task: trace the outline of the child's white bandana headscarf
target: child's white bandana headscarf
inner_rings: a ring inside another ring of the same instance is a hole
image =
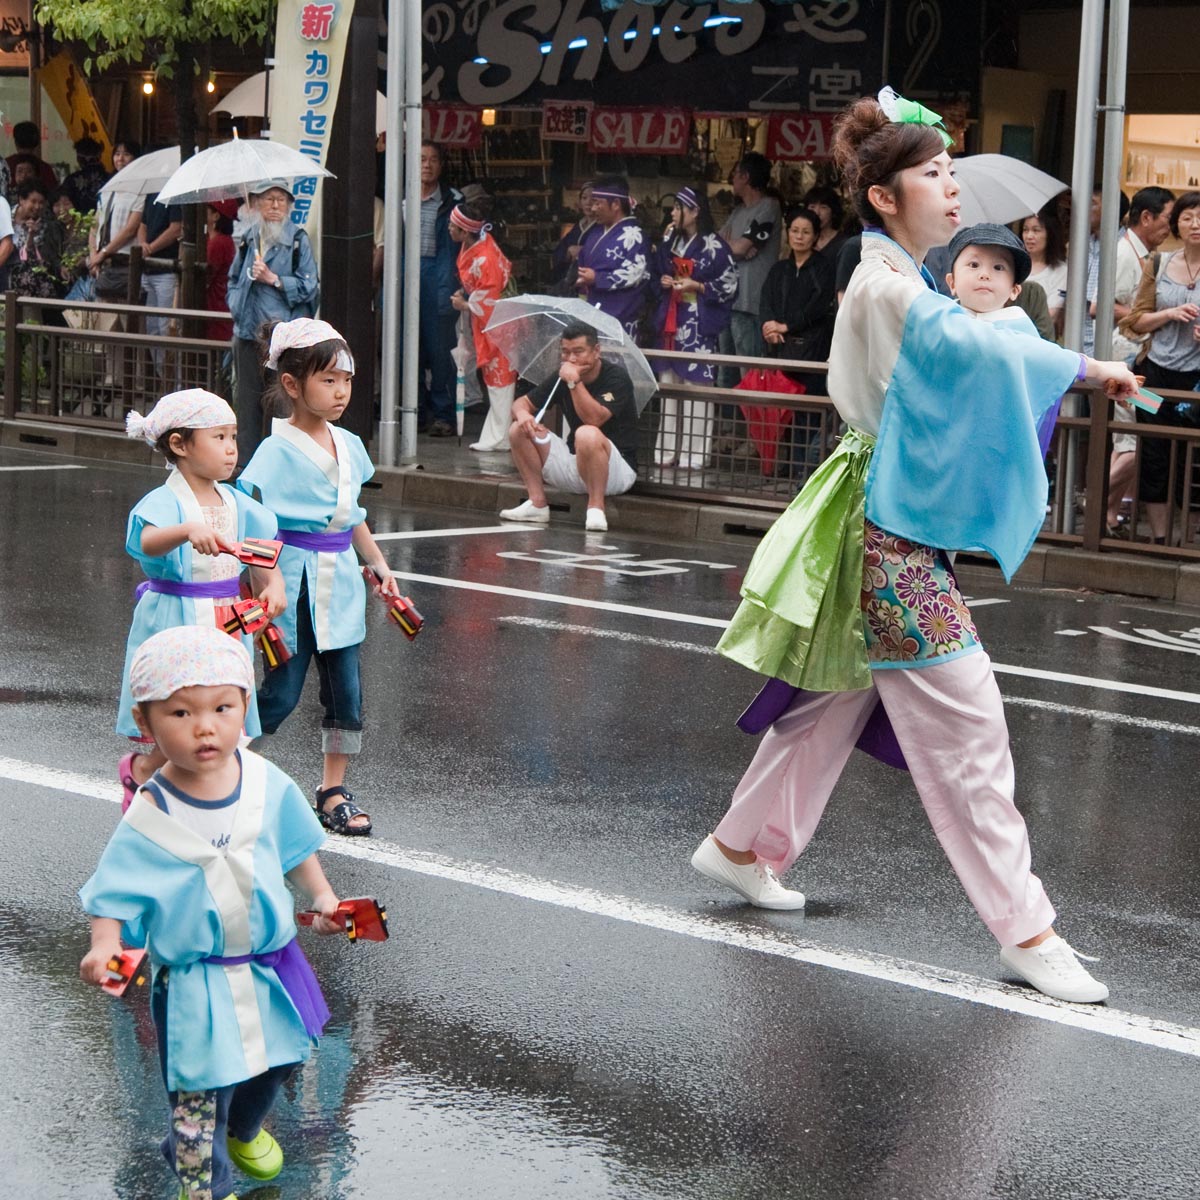
[[[210,625],[173,627],[149,637],[136,651],[130,669],[130,688],[134,703],[167,699],[180,689],[195,686],[236,686],[249,694],[255,687],[253,664],[240,640]]]
[[[281,355],[288,350],[313,346],[328,341],[346,341],[332,325],[324,321],[305,317],[277,324],[272,330],[266,367],[271,370],[278,370]],[[353,358],[345,350],[339,350],[334,365],[335,369],[354,374]]]
[[[176,429],[198,429],[238,424],[236,414],[224,399],[203,389],[195,388],[172,393],[162,397],[145,416],[132,411],[126,416],[126,432],[128,437],[142,439],[152,446],[168,431]]]

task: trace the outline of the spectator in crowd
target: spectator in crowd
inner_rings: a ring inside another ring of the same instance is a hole
[[[14,238],[14,228],[11,207],[5,197],[0,194],[0,291],[6,291],[9,287],[12,259],[15,251]]]
[[[129,276],[129,247],[136,241],[142,221],[143,205],[135,194],[124,192],[111,192],[100,195],[90,236],[91,254],[87,263],[95,279],[95,292],[97,299],[124,302],[128,298]],[[141,154],[140,144],[128,139],[122,139],[114,146],[113,159],[115,169],[120,172]]]
[[[546,486],[587,496],[586,531],[607,532],[605,497],[629,491],[636,479],[637,411],[632,382],[624,366],[603,361],[596,332],[590,325],[572,321],[562,329],[560,347],[561,365],[557,373],[514,402],[510,439],[512,455],[529,497],[522,503],[499,513],[501,519],[543,525],[550,522]],[[537,421],[537,415],[553,395],[570,429],[566,441]]]
[[[421,236],[419,331],[420,391],[418,399],[418,428],[433,437],[455,436],[453,387],[456,373],[450,353],[457,341],[457,315],[450,300],[458,285],[455,267],[457,251],[449,232],[449,214],[462,197],[457,190],[442,182],[443,161],[440,148],[433,141],[423,141],[421,148]]]
[[[93,213],[97,206],[100,188],[111,176],[101,161],[102,145],[90,136],[75,141],[74,145],[79,167],[62,181],[62,189],[71,199],[72,207],[80,213]]]
[[[657,465],[677,464],[683,470],[700,470],[706,465],[710,450],[713,409],[707,401],[681,400],[668,393],[671,383],[713,386],[716,368],[706,359],[715,351],[721,333],[728,327],[739,276],[728,244],[716,233],[702,183],[698,188],[685,187],[676,192],[670,223],[663,234],[654,270],[662,292],[655,315],[655,329],[664,348],[689,353],[690,360],[671,364],[658,375],[664,389],[655,457]]]
[[[142,302],[151,308],[166,309],[174,307],[176,284],[176,265],[182,233],[182,207],[175,205],[160,205],[155,192],[145,199],[136,238],[144,257],[142,271]],[[170,318],[161,314],[145,317],[145,333],[164,338],[169,332]],[[165,347],[154,347],[151,352],[156,372],[162,376],[165,362]]]
[[[1148,343],[1148,338],[1130,339],[1120,332],[1119,323],[1129,315],[1141,279],[1144,263],[1168,237],[1173,194],[1164,187],[1152,186],[1137,191],[1131,200],[1127,224],[1117,247],[1114,289],[1114,328],[1111,358],[1124,360],[1131,368]],[[1114,434],[1110,464],[1106,530],[1110,537],[1122,534],[1122,507],[1125,495],[1136,475],[1136,439],[1130,434]],[[1132,423],[1136,420],[1133,408],[1114,404],[1113,420]]]
[[[232,235],[239,204],[237,200],[226,200],[209,204],[206,211],[206,260],[207,266],[205,308],[211,312],[228,313],[227,293],[229,272],[237,252]],[[212,319],[207,322],[205,336],[211,340],[228,341],[232,335],[232,325],[229,319]]]
[[[88,273],[89,239],[93,219],[92,215],[78,213],[72,208],[70,197],[59,189],[51,193],[49,199],[50,211],[63,228],[64,237],[60,260],[60,271],[65,297],[91,299],[90,295],[81,297],[75,287],[91,289],[91,278]]]
[[[30,180],[42,181],[40,169],[43,165],[39,159],[27,154],[17,154],[10,157],[6,162],[7,179],[6,194],[15,202],[17,188],[23,183]],[[50,195],[59,186],[56,182],[46,186],[46,195]]]
[[[779,255],[781,227],[781,207],[777,198],[769,193],[771,164],[762,154],[752,153],[745,154],[734,167],[730,179],[736,205],[719,235],[728,243],[738,268],[738,286],[730,325],[720,339],[720,353],[747,357],[762,357],[765,353],[759,310],[760,297],[766,277]],[[721,387],[733,387],[740,380],[741,372],[734,366],[723,366],[719,372]]]
[[[18,203],[12,215],[15,253],[9,285],[20,294],[45,298],[62,298],[65,293],[60,273],[65,232],[49,208],[48,195],[42,184],[35,179],[27,179],[18,190]]]
[[[815,249],[828,257],[831,264],[835,266],[839,249],[846,239],[842,229],[844,214],[844,204],[841,196],[834,188],[824,185],[819,185],[810,189],[803,198],[802,205],[817,215],[820,223]]]
[[[821,220],[812,209],[801,207],[789,210],[784,220],[789,254],[771,265],[761,292],[760,313],[763,340],[770,347],[780,348],[783,357],[813,361],[825,361],[828,357],[834,314],[834,268],[829,259],[817,251]]]
[[[450,214],[450,235],[458,246],[457,273],[462,286],[452,297],[453,306],[468,323],[467,335],[474,349],[474,360],[482,371],[489,398],[489,412],[478,440],[469,449],[483,452],[508,450],[516,376],[507,360],[484,330],[495,304],[509,283],[511,264],[489,233],[490,227],[486,220],[487,206],[464,202]]]
[[[1200,382],[1200,294],[1196,291],[1200,275],[1200,191],[1188,191],[1173,202],[1169,218],[1169,232],[1182,243],[1181,249],[1168,255],[1152,254],[1147,258],[1130,313],[1119,324],[1122,333],[1131,338],[1149,337],[1149,345],[1140,365],[1148,388],[1194,390]],[[1174,444],[1165,439],[1142,437],[1139,497],[1145,504],[1155,544],[1165,544],[1168,537],[1168,487]],[[1165,399],[1157,414],[1137,409],[1137,424],[1152,425],[1194,424],[1189,406],[1186,420],[1177,401]],[[1182,502],[1184,487],[1183,455],[1175,455],[1176,503]]]
[[[772,265],[763,286],[759,308],[763,339],[769,351],[786,359],[825,362],[828,358],[836,309],[834,286],[835,268],[831,258],[817,250],[821,220],[815,211],[802,207],[790,209],[783,220],[789,254]],[[814,445],[814,435],[819,435],[820,415],[796,411],[792,419],[792,448],[793,470],[804,463],[819,460],[819,444]],[[824,393],[824,376],[806,373],[797,377],[807,393]]]
[[[1098,183],[1092,190],[1089,220],[1088,270],[1086,289],[1087,311],[1085,315],[1083,338],[1083,353],[1089,357],[1093,355],[1094,347],[1095,317],[1094,312],[1098,283],[1100,256],[1100,232],[1102,216],[1102,189]],[[1119,193],[1120,212],[1119,219],[1123,224],[1129,207],[1129,201],[1123,193]]]
[[[640,224],[632,217],[632,204],[627,180],[618,176],[604,176],[593,182],[591,211],[595,223],[584,236],[577,259],[576,281],[582,298],[618,321],[632,339],[637,339],[646,299],[646,286],[649,280],[649,247]]]
[[[1059,219],[1055,205],[1051,203],[1046,205],[1039,213],[1025,218],[1021,225],[1021,238],[1031,259],[1032,269],[1027,282],[1039,284],[1045,292],[1048,310],[1057,335],[1061,338],[1068,283],[1067,274],[1066,233]]]
[[[16,123],[13,127],[12,136],[16,150],[14,154],[8,156],[6,162],[7,172],[3,177],[3,184],[6,194],[9,189],[9,177],[16,183],[16,169],[18,162],[31,160],[37,176],[49,195],[58,185],[58,178],[52,166],[41,158],[41,134],[38,124],[27,120]]]
[[[277,179],[266,181],[261,192],[252,194],[242,214],[243,229],[235,240],[235,257],[229,269],[226,301],[233,320],[233,364],[235,407],[238,418],[238,462],[243,468],[264,436],[264,415],[262,409],[263,369],[257,335],[264,323],[314,316],[319,302],[319,282],[315,259],[307,233],[288,218],[294,198],[289,181]]]
[[[595,223],[592,214],[592,181],[587,181],[580,187],[578,195],[578,219],[556,245],[553,255],[553,269],[552,280],[556,288],[561,287],[569,292],[574,290],[575,272],[581,244],[584,236]]]

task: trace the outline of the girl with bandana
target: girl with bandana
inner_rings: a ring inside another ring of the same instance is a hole
[[[349,405],[355,365],[344,338],[326,321],[301,318],[265,327],[266,367],[275,377],[264,396],[271,410],[289,415],[273,418],[270,436],[261,443],[237,482],[238,489],[255,496],[276,516],[284,548],[279,559],[289,605],[278,627],[292,656],[267,673],[257,698],[263,733],[272,735],[298,704],[310,662],[315,658],[321,683],[323,776],[314,807],[324,827],[350,837],[370,834],[371,822],[344,784],[350,758],[361,750],[363,724],[359,648],[365,637],[365,589],[359,558],[375,573],[377,593],[398,598],[400,591],[366,523],[359,491],[375,472],[361,439],[335,424]]]
[[[771,679],[740,724],[756,732],[769,728],[722,821],[692,857],[695,868],[762,908],[799,909],[806,900],[777,880],[807,846],[854,744],[910,771],[932,826],[976,910],[1000,945],[1003,965],[1047,995],[1074,1002],[1102,1002],[1108,993],[1054,929],[1055,911],[1032,870],[1026,825],[1014,802],[1014,771],[1000,693],[947,557],[955,549],[985,549],[1011,578],[1042,526],[1047,485],[1038,433],[1053,425],[1060,397],[1077,379],[1110,385],[1119,398],[1136,393],[1137,383],[1123,363],[1096,362],[1037,338],[1018,336],[985,323],[937,292],[923,261],[930,248],[950,241],[960,223],[958,191],[940,117],[886,89],[845,109],[835,126],[834,153],[866,228],[861,257],[836,319],[828,379],[829,396],[849,428],[837,451],[814,475],[760,544],[742,585],[743,601],[717,649]]]
[[[244,537],[275,538],[277,521],[263,506],[224,483],[236,468],[236,415],[225,400],[200,388],[165,395],[146,416],[129,412],[126,424],[128,437],[142,439],[162,453],[172,468],[166,483],[150,492],[131,511],[127,525],[126,550],[140,565],[149,579],[139,587],[127,647],[116,731],[132,739],[135,748],[121,759],[118,772],[124,791],[123,807],[127,808],[134,793],[165,761],[159,748],[145,738],[132,719],[128,672],[134,653],[149,636],[169,627],[183,625],[223,626],[231,615],[230,605],[238,599],[242,565],[230,552]],[[250,569],[252,588],[270,618],[280,614],[287,603],[279,570]],[[257,707],[252,698],[247,713],[246,734],[253,738],[260,733]],[[249,649],[250,635],[242,635]]]

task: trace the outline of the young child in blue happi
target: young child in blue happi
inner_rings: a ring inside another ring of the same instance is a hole
[[[163,396],[145,417],[132,411],[127,418],[127,435],[147,442],[161,452],[172,468],[166,482],[146,495],[132,510],[127,523],[126,550],[142,567],[149,579],[140,586],[128,639],[116,730],[133,740],[133,750],[121,759],[118,773],[124,789],[124,809],[135,792],[165,761],[160,749],[145,740],[133,720],[128,673],[135,652],[148,637],[165,628],[182,625],[222,626],[229,616],[229,605],[239,597],[240,562],[228,552],[244,537],[275,538],[276,518],[256,501],[224,484],[236,466],[236,415],[225,400],[203,389],[190,389]],[[277,615],[286,604],[284,584],[278,569],[250,568],[251,584],[269,617]],[[260,732],[256,704],[251,696],[246,731],[251,738]]]
[[[297,785],[277,767],[238,745],[254,690],[253,662],[241,642],[210,625],[165,629],[138,646],[130,668],[131,717],[165,754],[164,766],[139,789],[79,897],[91,920],[91,947],[79,966],[84,982],[101,984],[109,961],[127,945],[147,947],[153,970],[151,1008],[172,1116],[162,1151],[182,1183],[181,1200],[196,1196],[233,1198],[232,1167],[257,1180],[273,1179],[284,1165],[281,1147],[263,1126],[283,1081],[307,1058],[329,1015],[315,977],[297,942],[290,883],[307,895],[315,912],[314,931],[331,935],[342,927],[331,918],[339,903],[315,855],[325,836]]]
[[[316,812],[325,828],[343,835],[365,835],[371,832],[371,818],[356,805],[344,782],[350,757],[360,751],[363,727],[359,648],[365,637],[365,587],[358,556],[376,573],[378,594],[399,596],[399,589],[367,525],[358,494],[375,470],[360,439],[335,424],[350,403],[354,364],[347,343],[330,324],[306,317],[265,327],[266,366],[275,376],[263,398],[268,410],[291,414],[273,419],[271,435],[261,443],[236,485],[260,500],[276,516],[284,549],[279,560],[287,592],[287,610],[278,625],[292,658],[267,672],[257,698],[263,733],[274,733],[299,702],[310,661],[316,659],[325,714],[322,724],[323,780],[316,794]]]

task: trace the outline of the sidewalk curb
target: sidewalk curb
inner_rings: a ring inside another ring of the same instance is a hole
[[[1013,581],[1154,598],[1200,608],[1200,564],[1166,561],[1139,555],[1094,552],[1040,543],[1033,548]],[[758,509],[641,495],[634,492],[612,499],[607,506],[612,533],[629,532],[754,547],[778,514]],[[373,481],[387,499],[399,503],[419,504],[492,514],[521,502],[526,493],[512,477],[444,474],[417,467],[378,467]],[[113,431],[49,422],[0,419],[0,447],[39,451],[80,458],[141,465],[160,465],[160,457],[149,447]],[[551,493],[552,524],[582,525],[586,506],[584,497]],[[997,586],[1003,586],[999,571],[989,558],[960,553],[956,560],[965,570],[995,578]]]

